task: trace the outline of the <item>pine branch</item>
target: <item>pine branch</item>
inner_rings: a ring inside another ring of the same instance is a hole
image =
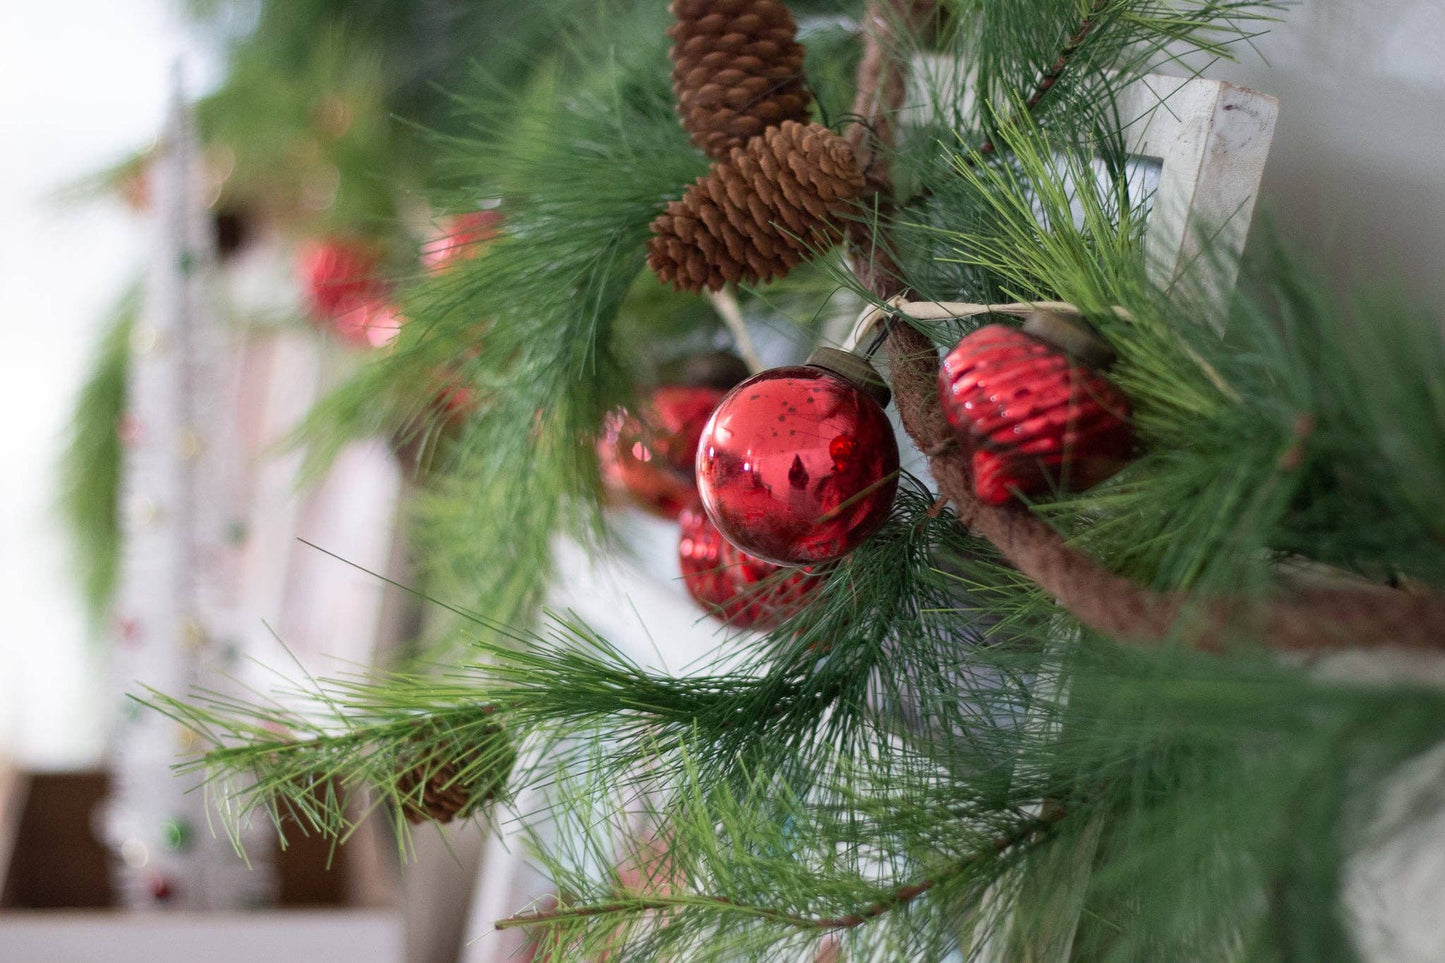
[[[1033,841],[1065,817],[1066,811],[1061,807],[1049,807],[1039,818],[1022,823],[1014,832],[995,837],[989,847],[956,863],[940,874],[900,885],[884,897],[853,912],[834,916],[809,916],[791,913],[767,906],[739,903],[724,896],[705,894],[690,894],[679,896],[640,894],[636,897],[575,907],[563,907],[518,914],[495,923],[498,929],[551,924],[599,916],[631,914],[652,911],[703,907],[757,917],[798,928],[828,932],[854,929],[921,898],[941,883],[964,872],[971,866],[1004,853],[1016,846]]]
[[[1100,16],[1107,12],[1112,0],[1095,0],[1088,14],[1060,48],[1058,55],[1042,75],[1037,85],[1023,103],[1023,110],[1027,113],[1032,113],[1046,95],[1057,83],[1093,30]],[[977,156],[986,156],[994,153],[997,149],[993,138],[988,138],[976,151]]]
[[[1103,568],[1025,508],[985,505],[974,495],[965,453],[946,444],[954,436],[936,396],[937,356],[931,341],[909,325],[892,324],[889,336],[893,362],[893,390],[905,429],[919,451],[930,452],[930,468],[943,494],[957,505],[960,522],[978,532],[1086,626],[1122,639],[1150,645],[1181,636],[1200,649],[1217,650],[1242,637],[1258,636],[1277,649],[1307,651],[1345,647],[1400,647],[1433,650],[1445,648],[1445,598],[1376,590],[1305,590],[1260,604],[1257,600],[1200,600],[1178,593],[1156,593]],[[877,121],[899,107],[908,67],[896,58],[887,60],[892,39],[884,6],[874,3],[866,20],[864,69],[860,68],[858,101],[865,124],[886,134],[892,129]],[[867,237],[850,232],[850,260],[860,280],[881,302],[900,293],[902,273],[888,251],[887,225],[881,218]],[[1076,31],[1030,101],[1035,106],[1057,81],[1094,26],[1092,18]],[[870,177],[885,196],[889,189],[886,171],[875,170]],[[892,14],[921,15],[926,2]]]

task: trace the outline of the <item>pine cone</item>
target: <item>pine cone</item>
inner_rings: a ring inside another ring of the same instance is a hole
[[[851,201],[865,193],[865,181],[846,142],[823,126],[788,121],[749,142],[745,148],[734,148],[729,159],[717,163],[652,223],[647,262],[660,279],[680,290],[717,290],[730,282],[754,283],[780,277],[819,250],[829,248],[843,236],[841,220]]]
[[[409,761],[397,774],[397,789],[402,801],[402,814],[412,825],[430,821],[446,824],[457,818],[465,818],[482,803],[493,798],[502,787],[511,765],[503,766],[500,773],[485,773],[465,781],[460,777],[464,770],[484,749],[480,747],[457,759],[443,760],[434,754]],[[499,726],[487,729],[488,749],[492,738],[505,738]]]
[[[803,77],[804,47],[795,40],[796,25],[788,9],[778,0],[673,0],[670,9],[678,21],[667,31],[672,38],[673,81],[679,115],[694,144],[715,160],[727,159],[732,148],[743,146],[752,138],[790,119],[806,123],[811,97]]]

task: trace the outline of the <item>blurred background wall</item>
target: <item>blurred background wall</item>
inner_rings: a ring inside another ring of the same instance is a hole
[[[55,509],[54,472],[72,403],[108,313],[123,287],[138,274],[147,254],[144,223],[115,200],[67,205],[56,202],[56,191],[117,161],[152,139],[162,122],[172,65],[182,57],[191,91],[205,89],[215,59],[184,34],[173,6],[165,0],[78,0],[64,4],[8,3],[0,6],[0,315],[5,333],[0,391],[4,439],[0,449],[0,705],[0,753],[29,766],[51,768],[94,762],[102,749],[103,650],[93,639],[68,566],[68,549]]]

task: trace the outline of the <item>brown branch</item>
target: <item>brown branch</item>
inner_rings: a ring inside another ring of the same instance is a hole
[[[646,896],[575,907],[559,907],[515,915],[495,922],[496,929],[505,929],[624,913],[648,912],[704,906],[735,911],[801,928],[829,932],[856,928],[895,909],[913,902],[940,883],[960,874],[969,867],[1036,838],[1062,820],[1067,811],[1060,806],[1049,806],[1037,817],[1022,823],[1012,832],[994,837],[987,847],[966,857],[940,875],[901,885],[884,897],[859,910],[839,916],[813,917],[790,913],[769,907],[738,903],[726,897],[704,894],[690,894],[679,896]]]
[[[967,466],[967,454],[950,442],[954,437],[937,396],[938,357],[930,340],[907,324],[892,324],[889,336],[892,388],[904,426],[917,448],[929,456],[931,470],[942,494],[956,504],[961,522],[997,547],[1009,561],[1086,626],[1122,640],[1154,644],[1179,636],[1188,619],[1186,641],[1202,649],[1219,649],[1235,638],[1261,638],[1279,650],[1309,651],[1349,647],[1399,647],[1429,650],[1445,649],[1445,599],[1380,588],[1348,589],[1305,589],[1267,599],[1198,599],[1182,593],[1154,592],[1106,570],[1021,506],[988,506],[975,497]],[[871,130],[890,132],[887,118],[900,107],[907,66],[887,53],[894,40],[891,24],[909,21],[932,4],[911,5],[896,0],[870,5],[856,109]],[[886,246],[886,224],[869,233],[856,229],[850,237],[850,259],[857,277],[882,301],[901,292],[902,274]],[[1094,25],[1090,18],[1073,34],[1029,103],[1033,105],[1052,87]],[[872,181],[885,200],[890,190],[886,166],[874,159]],[[1092,12],[1100,12],[1108,0],[1098,0]]]
[[[1024,111],[1031,114],[1049,90],[1053,88],[1096,26],[1100,15],[1107,9],[1111,0],[1096,0],[1088,14],[1066,40],[1052,64],[1044,71],[1037,85],[1024,103]],[[975,156],[990,155],[996,151],[996,144],[989,138],[978,149]]]

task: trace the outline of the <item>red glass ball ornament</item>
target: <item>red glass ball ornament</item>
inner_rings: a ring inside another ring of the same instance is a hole
[[[330,320],[338,317],[365,301],[378,299],[384,292],[384,286],[376,277],[381,259],[376,249],[360,242],[334,238],[313,243],[302,251],[301,270],[306,292],[313,312],[318,318]]]
[[[691,596],[713,615],[726,623],[740,627],[764,630],[774,627],[802,608],[820,581],[808,568],[786,568],[744,553],[724,539],[699,505],[695,504],[683,510],[680,517],[679,559],[684,583]]]
[[[1129,402],[1122,392],[1099,372],[1079,362],[1053,343],[1024,331],[1001,325],[988,325],[964,337],[945,358],[938,375],[941,401],[950,422],[971,455],[974,491],[987,504],[1002,505],[1018,495],[1032,495],[1053,490],[1083,490],[1116,473],[1127,461],[1134,443]]]
[[[383,297],[360,299],[341,309],[339,314],[332,320],[331,327],[343,340],[358,347],[375,348],[384,347],[396,338],[405,319],[395,305]]]
[[[699,438],[708,418],[724,395],[724,391],[709,387],[668,386],[655,390],[638,414],[625,417],[618,429],[614,446],[616,474],[624,488],[641,504],[667,517],[676,518],[685,506],[695,500],[694,467]]]
[[[422,245],[420,255],[423,266],[435,273],[445,273],[459,262],[476,256],[482,252],[486,243],[497,236],[504,216],[499,209],[469,212],[445,219],[431,238]]]
[[[705,428],[698,450],[696,470],[698,489],[708,515],[725,538],[743,552],[780,565],[812,565],[838,558],[855,549],[885,521],[896,493],[899,454],[893,430],[879,402],[856,383],[815,364],[771,369],[742,382],[721,401]]]

